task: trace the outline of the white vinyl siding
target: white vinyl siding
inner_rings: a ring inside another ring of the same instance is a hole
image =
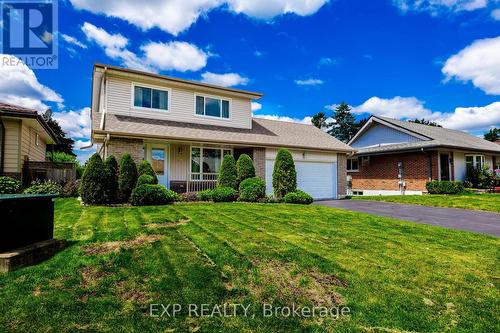
[[[116,114],[155,119],[160,119],[183,122],[231,127],[251,129],[251,99],[243,98],[232,96],[228,96],[214,91],[206,95],[220,95],[220,97],[231,101],[230,110],[230,120],[222,118],[197,116],[194,111],[196,94],[205,95],[204,91],[198,91],[194,89],[181,88],[174,86],[169,86],[165,85],[164,89],[169,89],[170,93],[169,98],[170,107],[168,112],[163,112],[156,110],[138,109],[132,108],[132,91],[131,87],[132,81],[120,78],[113,77],[109,77],[107,81],[107,112]],[[136,82],[137,86],[143,84],[142,82]],[[145,82],[146,87],[149,84]]]

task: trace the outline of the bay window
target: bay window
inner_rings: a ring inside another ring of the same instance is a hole
[[[137,108],[141,108],[163,110],[168,110],[168,106],[169,92],[166,90],[157,89],[143,86],[134,85],[133,94],[133,106]]]
[[[191,147],[191,180],[216,180],[219,171],[222,163],[223,156],[227,155],[232,153],[230,149],[219,148],[197,147]]]
[[[195,109],[196,115],[214,117],[219,118],[230,119],[230,101],[224,99],[206,96],[196,95],[196,105]]]

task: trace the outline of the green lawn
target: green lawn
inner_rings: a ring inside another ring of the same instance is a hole
[[[361,200],[370,200],[411,204],[441,207],[459,208],[477,210],[491,211],[500,213],[500,194],[474,194],[451,195],[416,195],[394,196],[358,196],[352,197],[352,199]]]
[[[303,332],[500,332],[500,239],[477,234],[456,231],[319,206],[272,205],[231,203],[225,204],[183,204],[155,207],[81,207],[75,199],[59,199],[56,203],[56,238],[69,240],[69,247],[43,263],[14,272],[0,275],[0,331],[5,332]],[[332,318],[262,317],[262,303],[269,303],[276,307],[296,304],[301,307],[310,306],[348,307],[352,313],[336,321]],[[241,310],[238,317],[216,318],[188,316],[185,309],[190,304],[244,304],[255,317],[244,317]],[[181,303],[183,312],[175,317],[150,317],[150,303]]]

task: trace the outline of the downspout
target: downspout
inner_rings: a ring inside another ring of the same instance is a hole
[[[4,160],[5,142],[5,127],[0,117],[0,124],[1,136],[0,141],[1,139],[0,156],[0,175],[2,175],[4,171]]]
[[[99,109],[101,109],[102,114],[100,124],[100,129],[102,130],[104,129],[105,119],[106,108],[103,106],[106,100],[104,96],[105,96],[106,92],[105,86],[106,82],[105,77],[106,77],[107,65],[104,69],[103,75],[101,79],[101,89],[99,98],[100,100],[99,105]],[[90,145],[81,147],[80,149],[83,150],[92,148],[94,144],[94,143],[91,137],[91,141]]]

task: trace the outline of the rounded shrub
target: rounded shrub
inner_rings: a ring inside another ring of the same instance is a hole
[[[55,182],[48,180],[50,181],[36,181],[31,184],[30,187],[26,188],[23,193],[26,194],[48,194],[57,195],[61,194],[63,190],[61,185]]]
[[[287,203],[296,204],[306,204],[304,205],[310,204],[313,202],[313,198],[307,193],[303,191],[299,190],[295,190],[297,191],[287,193],[283,198],[283,202]]]
[[[458,194],[464,192],[464,186],[462,182],[460,181],[431,181],[426,183],[426,188],[429,194]]]
[[[91,157],[87,163],[87,165],[81,179],[80,190],[80,195],[84,203],[89,204],[99,204],[104,203],[106,198],[105,195],[106,195],[105,190],[107,174],[104,164],[99,154],[95,152]]]
[[[212,200],[215,202],[230,202],[235,201],[236,197],[236,190],[230,187],[218,187],[212,191]]]
[[[249,202],[256,202],[266,197],[266,185],[265,181],[258,177],[251,177],[253,178],[248,178],[244,180],[240,183],[239,190],[240,195],[239,200]]]
[[[296,191],[297,187],[297,176],[294,162],[291,153],[286,149],[283,148],[278,151],[275,162],[273,172],[273,187],[274,193],[277,198],[282,198],[288,193]]]
[[[138,173],[136,164],[130,155],[131,154],[124,154],[120,160],[119,171],[119,176],[118,181],[120,193],[122,200],[127,201],[130,197],[132,191],[135,187],[137,183]]]
[[[149,161],[145,160],[143,160],[138,166],[137,171],[138,169],[138,174],[139,176],[143,175],[147,175],[151,176],[154,180],[155,183],[153,184],[158,184],[158,181],[157,176],[151,165]]]
[[[236,162],[233,156],[228,154],[224,156],[220,170],[217,179],[217,187],[229,187],[235,189],[238,187],[237,178]]]
[[[197,199],[200,201],[211,201],[212,199],[212,194],[213,190],[208,190],[201,191],[197,193]]]
[[[237,177],[238,183],[240,183],[246,179],[255,177],[255,168],[252,160],[249,155],[245,154],[241,154],[239,158],[238,159],[236,166],[237,170]]]
[[[143,174],[138,177],[137,184],[136,186],[138,186],[146,184],[153,185],[157,184],[157,182],[155,182],[155,178],[150,175],[146,174]]]
[[[0,194],[15,194],[20,192],[22,187],[22,186],[20,181],[10,177],[5,176],[1,176],[0,179]]]
[[[106,179],[105,190],[106,202],[116,202],[118,195],[118,163],[116,159],[113,155],[110,155],[104,162],[105,167],[107,175]]]
[[[156,184],[144,184],[134,188],[131,193],[130,200],[131,204],[135,206],[156,205],[161,205],[170,203],[174,202],[178,200],[178,195],[174,192],[165,188],[164,186]]]

